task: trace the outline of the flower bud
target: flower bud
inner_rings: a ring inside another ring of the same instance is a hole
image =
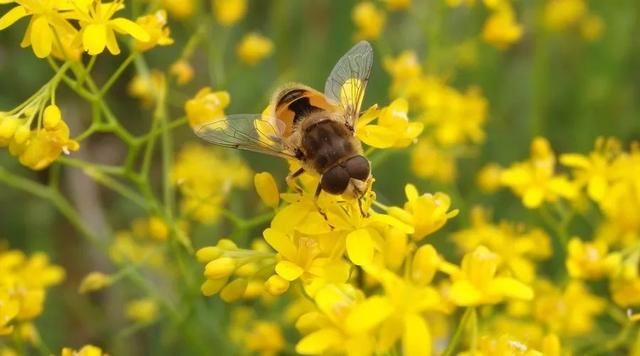
[[[265,283],[265,287],[268,293],[272,295],[277,296],[282,294],[287,291],[290,285],[290,282],[277,275],[272,275]]]
[[[196,257],[199,263],[207,263],[216,259],[221,256],[223,252],[219,247],[215,246],[210,246],[199,249],[196,253]]]
[[[229,257],[222,257],[212,261],[207,264],[205,268],[204,275],[208,278],[212,279],[216,279],[223,278],[229,276],[233,272],[236,267],[236,263],[235,260]]]
[[[52,104],[47,106],[44,111],[43,116],[44,118],[43,122],[46,129],[51,129],[55,128],[62,119],[61,111],[57,106]]]
[[[223,278],[219,279],[207,279],[201,286],[201,291],[204,296],[211,296],[219,292],[226,284],[228,280],[228,278]]]
[[[17,128],[14,134],[14,140],[17,144],[21,144],[25,142],[29,137],[31,133],[30,128],[28,124],[24,124],[26,125],[22,125]]]
[[[21,122],[18,118],[11,116],[1,119],[0,122],[0,140],[5,139],[3,140],[8,140],[13,136]]]
[[[223,288],[220,294],[221,299],[227,302],[232,302],[242,297],[244,294],[248,285],[248,281],[244,278],[239,278],[234,280]]]
[[[85,276],[82,280],[79,287],[79,293],[83,294],[86,293],[100,290],[108,286],[112,283],[112,279],[109,275],[99,272],[92,272]]]
[[[254,182],[256,190],[262,201],[268,206],[275,209],[279,203],[279,193],[278,188],[275,181],[273,177],[270,173],[266,172],[257,173],[254,177]]]

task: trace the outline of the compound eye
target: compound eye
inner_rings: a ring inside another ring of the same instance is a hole
[[[354,156],[344,163],[345,168],[351,178],[357,179],[363,181],[364,181],[369,177],[370,171],[370,166],[368,160],[362,156]]]
[[[334,166],[323,174],[321,181],[321,189],[329,193],[337,195],[343,193],[346,189],[348,185],[350,177],[347,171],[343,168],[339,166]]]

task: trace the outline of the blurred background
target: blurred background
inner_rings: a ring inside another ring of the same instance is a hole
[[[476,185],[477,173],[490,161],[503,165],[528,157],[531,138],[544,135],[557,152],[589,152],[598,136],[617,136],[625,145],[640,137],[640,3],[633,0],[603,1],[572,0],[514,1],[508,5],[511,20],[500,19],[491,31],[486,23],[498,12],[491,1],[455,0],[426,0],[390,1],[367,2],[373,9],[355,10],[363,1],[298,1],[294,0],[248,1],[247,13],[231,27],[217,23],[208,1],[186,0],[153,1],[126,1],[120,16],[134,18],[157,6],[167,9],[173,44],[145,53],[145,68],[136,60],[105,97],[124,126],[137,135],[148,131],[153,105],[144,105],[145,86],[136,93],[131,83],[144,70],[166,71],[190,46],[188,60],[196,75],[187,84],[172,86],[168,97],[171,119],[184,117],[184,103],[204,86],[228,91],[232,99],[226,113],[255,113],[263,110],[276,87],[292,80],[321,89],[334,63],[360,38],[369,38],[375,50],[374,64],[363,107],[388,105],[399,93],[393,93],[393,84],[402,85],[390,70],[392,61],[406,50],[412,51],[423,76],[431,76],[453,91],[477,93],[487,104],[480,127],[485,139],[467,141],[430,154],[419,153],[414,146],[373,156],[378,199],[385,204],[403,204],[405,183],[415,183],[421,192],[444,191],[452,196],[452,207],[461,209],[461,216],[446,226],[449,232],[466,223],[471,206],[480,203],[490,207],[495,217],[537,222],[507,190],[486,196]],[[144,295],[144,288],[129,288],[126,282],[88,297],[76,293],[81,280],[90,271],[114,269],[106,253],[87,242],[50,202],[0,183],[0,238],[7,246],[27,252],[44,251],[67,272],[64,282],[48,293],[44,313],[35,321],[42,338],[56,350],[61,345],[80,345],[88,342],[111,347],[112,354],[227,354],[239,352],[224,331],[229,322],[229,311],[218,298],[202,298],[197,287],[201,271],[189,260],[183,267],[193,271],[195,289],[178,292],[164,273],[143,272],[157,292],[171,300],[181,300],[176,293],[187,293],[193,302],[187,318],[176,324],[164,315],[150,326],[132,328],[122,311],[123,300]],[[61,170],[62,191],[88,226],[109,236],[130,228],[133,221],[146,213],[71,167],[57,164],[38,172],[27,170],[3,148],[0,152],[0,166],[17,175],[46,185],[51,170]],[[53,73],[46,61],[35,58],[30,50],[18,47],[28,22],[24,21],[0,32],[0,110],[10,110],[34,93]],[[81,149],[71,156],[94,162],[118,165],[123,163],[128,148],[111,134],[96,134],[81,143]],[[223,216],[213,223],[193,226],[190,235],[194,248],[210,245],[220,237],[235,234],[241,246],[262,233],[262,224],[237,233]],[[73,138],[89,126],[90,107],[63,85],[56,94]],[[232,191],[226,202],[226,209],[246,219],[265,213],[251,184]],[[244,159],[253,172],[270,171],[283,190],[288,165],[282,160],[242,151],[224,154]],[[237,47],[245,35],[257,31],[273,44],[269,53],[252,65],[238,55]],[[120,64],[126,55],[98,57],[92,72],[96,82],[103,82]],[[174,130],[176,151],[197,138],[186,125]],[[443,154],[451,160],[444,175],[414,167],[436,165]],[[409,119],[415,120],[427,110],[410,100]],[[251,300],[243,303],[268,315],[279,308],[254,305]],[[378,35],[366,34],[367,27],[375,27],[379,17],[385,18]],[[441,246],[448,245],[446,232],[437,234],[431,242]],[[162,173],[154,163],[151,184],[156,189]],[[286,329],[286,335],[295,335],[293,329]],[[8,10],[3,4],[0,14]]]

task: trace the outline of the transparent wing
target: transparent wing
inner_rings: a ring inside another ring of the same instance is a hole
[[[207,141],[220,146],[246,150],[292,159],[296,158],[294,150],[286,145],[283,139],[284,129],[284,124],[278,120],[274,118],[265,117],[259,114],[240,114],[238,115],[229,115],[224,118],[205,123],[194,129],[195,133],[201,138]]]
[[[345,54],[337,63],[332,70],[325,84],[325,94],[328,98],[341,106],[346,111],[346,125],[353,128],[359,115],[361,105],[366,87],[371,71],[373,59],[373,50],[370,44],[366,41],[360,41]]]

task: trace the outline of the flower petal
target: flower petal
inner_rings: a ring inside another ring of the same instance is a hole
[[[104,51],[107,43],[107,29],[105,25],[99,24],[88,24],[84,29],[82,36],[82,41],[84,50],[88,52],[88,54],[93,55],[99,54]]]
[[[343,340],[340,334],[336,329],[330,328],[332,329],[321,329],[306,336],[298,342],[295,349],[296,353],[304,355],[315,355],[324,353],[328,349],[333,346],[338,344]]]
[[[413,356],[432,355],[432,344],[430,332],[428,326],[423,318],[415,314],[410,314],[406,316],[404,323],[404,332],[402,341],[403,349],[403,354],[409,356]]]
[[[132,21],[124,18],[116,18],[109,22],[117,32],[121,33],[125,33],[130,35],[139,41],[144,42],[149,42],[150,38],[149,34],[139,25]]]
[[[107,48],[111,54],[116,55],[120,54],[120,50],[114,31],[108,30],[106,32],[107,36],[107,40],[106,42]]]
[[[389,316],[393,310],[393,307],[387,298],[379,296],[374,296],[354,306],[346,318],[345,322],[346,328],[350,334],[356,334],[365,333],[375,327]]]
[[[33,50],[35,54],[38,58],[43,58],[47,57],[50,53],[52,48],[53,40],[53,36],[50,26],[45,16],[39,16],[34,19],[31,29],[31,42]]]
[[[346,245],[348,256],[353,263],[357,265],[364,265],[368,264],[372,261],[374,253],[374,244],[369,232],[365,229],[358,229],[348,234],[346,238]]]
[[[0,31],[10,26],[17,21],[28,14],[26,10],[23,6],[16,6],[10,10],[4,15],[0,19]]]
[[[283,233],[278,230],[272,228],[268,228],[263,232],[263,236],[267,243],[273,248],[280,254],[287,259],[291,260],[295,258],[297,251],[295,245],[287,235]]]
[[[276,273],[286,280],[293,281],[300,277],[304,273],[304,269],[296,264],[292,262],[288,261],[281,261],[277,263],[275,269]]]

